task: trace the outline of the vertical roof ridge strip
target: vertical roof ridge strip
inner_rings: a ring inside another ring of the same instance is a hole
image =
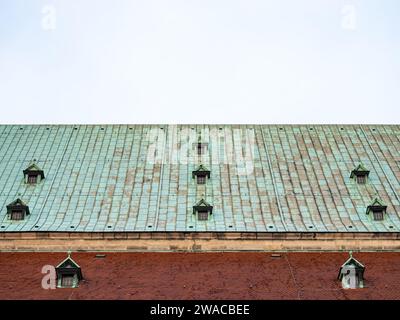
[[[255,171],[256,155],[251,152],[250,150],[250,155],[252,160],[253,170],[253,174],[254,185],[258,202],[260,214],[263,224],[264,230],[261,231],[266,231],[267,229],[267,225],[264,217],[264,213],[262,208],[262,204],[259,192],[258,184],[257,184]],[[250,207],[251,205],[253,216],[253,220],[255,220],[254,213],[256,211],[253,205],[252,197],[250,196],[251,192],[249,179],[247,179],[246,178],[249,191]],[[258,144],[256,134],[256,128],[252,125],[254,137],[254,148],[258,148]],[[254,221],[255,225],[255,231],[259,231],[257,229],[256,221]],[[254,205],[257,206],[257,203]],[[247,125],[246,128],[247,130]]]
[[[365,131],[364,130],[362,125],[359,126],[359,127],[365,138],[378,164],[390,186],[397,200],[400,202],[400,197],[396,191],[396,190],[392,184],[385,171],[380,160],[372,146],[372,145],[368,139],[368,138]]]
[[[78,189],[80,185],[80,174],[86,152],[84,153],[81,152],[82,148],[86,151],[87,147],[87,142],[85,145],[85,133],[88,128],[92,128],[95,126],[90,125],[82,127],[84,131],[81,135],[81,139],[79,136],[80,128],[77,132],[77,138],[80,144],[76,144],[77,148],[76,149],[76,153],[71,153],[70,157],[74,154],[76,155],[75,160],[72,166],[71,174],[75,168],[79,168],[78,173],[76,177],[71,179],[72,173],[68,179],[68,184],[71,180],[73,183],[72,189],[63,219],[59,226],[67,223],[71,226],[72,223],[75,227],[73,231],[76,231],[75,217],[82,193],[82,191]],[[79,190],[79,196],[76,196],[76,191],[74,190]],[[72,214],[67,214],[71,208]],[[80,158],[79,164],[77,164],[79,160]],[[59,228],[57,226],[57,231]],[[56,173],[57,175],[58,169]]]
[[[144,129],[145,129],[144,125],[139,125],[141,126],[135,126],[133,130],[133,133],[135,137],[136,133],[137,132],[135,131],[140,130],[138,146],[137,147],[137,151],[135,165],[135,171],[134,176],[132,180],[132,193],[129,204],[128,215],[127,222],[125,227],[125,231],[130,219],[131,213],[132,202],[135,195],[136,185],[136,181],[138,174],[138,164],[140,161],[141,152],[144,147],[143,148],[143,143]],[[137,231],[136,227],[138,223],[138,220],[140,212],[140,204],[143,192],[143,184],[142,184],[139,191],[140,195],[136,198],[138,198],[137,203],[137,208],[138,210],[134,219],[132,219],[133,225],[132,231],[133,230]],[[134,146],[134,136],[133,138],[133,143],[132,145]],[[144,174],[144,167],[143,169],[143,176]]]
[[[168,131],[168,126],[163,126],[164,128],[164,137],[165,137],[163,146],[161,162],[160,179],[159,183],[157,199],[157,203],[155,215],[154,226],[153,230],[157,230],[158,228],[158,223],[160,211],[160,205],[161,199],[164,174],[165,156],[168,140],[168,135],[169,129]],[[168,218],[168,213],[167,211],[167,217],[165,218]],[[147,226],[147,222],[146,220],[146,224]],[[148,219],[148,214],[147,217]]]
[[[47,201],[55,181],[57,177],[58,172],[62,164],[67,150],[72,137],[74,132],[73,126],[67,126],[66,125],[66,129],[69,127],[72,129],[68,138],[67,142],[63,151],[62,154],[61,158],[56,168],[56,171],[54,172],[54,176],[51,182],[47,193],[43,201],[43,205],[41,207],[36,220],[34,221],[33,225],[36,225],[38,221],[39,221]]]
[[[83,216],[86,208],[87,208],[89,198],[92,196],[90,191],[93,184],[93,180],[96,175],[96,168],[100,167],[98,166],[99,161],[102,147],[104,139],[101,139],[100,145],[100,149],[96,156],[95,149],[99,139],[99,135],[98,131],[93,130],[95,128],[91,127],[90,135],[87,148],[89,148],[90,140],[95,133],[90,159],[90,163],[95,162],[95,167],[91,176],[89,180],[86,172],[85,177],[83,183],[84,185],[88,178],[88,183],[90,184],[88,194],[85,201]],[[96,188],[96,193],[93,197],[93,206],[90,212],[87,217],[87,221],[83,228],[84,232],[90,224],[91,226],[91,219],[92,215],[97,215],[94,210],[96,206],[96,200],[100,182],[100,178]],[[97,171],[100,172],[100,176],[102,171]],[[93,160],[96,157],[94,161]],[[103,166],[104,168],[104,163]]]
[[[278,140],[282,150],[282,157],[285,159],[284,164],[286,167],[288,174],[286,175],[290,176],[290,172],[288,162],[288,156],[286,150],[285,152],[284,144],[285,142],[288,146],[290,144],[288,139],[287,130],[283,130],[284,140],[281,136],[279,126],[274,126]],[[284,191],[283,197],[285,200],[287,204],[288,210],[289,211],[289,197],[290,195],[288,191],[290,191],[286,188],[286,184],[284,182],[284,176],[283,176],[280,164],[278,162],[278,166],[279,172],[283,187],[284,187],[283,191]],[[296,228],[292,215],[289,212],[288,216],[288,219],[292,227]],[[292,159],[294,162],[293,152],[292,154],[292,150],[290,147],[289,155]],[[290,181],[291,185],[293,196],[294,194],[294,187],[292,181],[291,182]],[[287,231],[289,231],[288,228]]]
[[[110,200],[110,208],[106,223],[104,227],[103,231],[107,230],[108,226],[111,222],[113,226],[116,226],[120,212],[120,209],[118,211],[115,215],[113,212],[113,203],[115,202],[115,198],[119,195],[116,192],[117,187],[119,178],[119,171],[121,167],[123,153],[121,153],[121,157],[120,159],[116,156],[116,152],[118,148],[118,144],[121,130],[121,125],[112,125],[110,144],[113,138],[113,134],[116,133],[115,140],[115,144],[113,149],[113,153],[111,162],[110,173],[115,172],[116,177],[115,180],[113,193]],[[117,207],[121,208],[121,201],[118,201]],[[117,162],[118,168],[114,164],[114,160],[116,164]],[[124,136],[124,143],[125,141],[126,133]],[[107,134],[105,129],[104,136]]]
[[[309,208],[311,215],[311,219],[316,226],[315,219],[321,223],[321,227],[327,231],[327,230],[323,216],[322,216],[317,204],[317,196],[323,197],[323,189],[319,181],[319,177],[316,171],[319,170],[321,171],[325,182],[329,181],[325,175],[325,173],[321,164],[324,163],[329,163],[329,162],[323,149],[323,145],[319,136],[325,133],[323,126],[319,126],[315,125],[314,128],[315,128],[314,132],[316,133],[314,140],[312,135],[310,135],[310,139],[316,154],[317,161],[313,162],[313,167],[312,174],[314,175],[317,182],[316,185],[317,193],[315,193],[312,187],[312,194],[309,198],[313,197],[313,202],[310,204],[306,197],[305,199],[307,207]],[[313,206],[315,210],[316,208],[317,213],[313,219]],[[317,147],[318,143],[322,152],[318,152]],[[319,230],[320,227],[318,225],[317,228]]]
[[[269,169],[271,174],[271,178],[273,183],[274,191],[275,194],[279,213],[281,220],[286,232],[287,228],[284,218],[280,201],[276,184],[274,176],[272,170],[272,163],[269,154],[264,133],[264,128],[266,127],[261,127],[261,133],[263,138],[263,142],[266,153]],[[272,137],[271,139],[269,128],[268,129],[268,133],[269,141],[272,142]]]
[[[331,215],[330,217],[328,206],[325,200],[325,197],[324,192],[322,187],[320,185],[320,192],[321,190],[320,198],[323,201],[317,201],[314,196],[315,201],[318,211],[320,211],[320,207],[323,206],[326,210],[326,214],[322,215],[321,213],[321,216],[322,220],[324,220],[324,216],[328,219],[328,223],[335,228],[335,224],[332,220]],[[332,157],[336,163],[336,159],[333,155],[333,151],[326,134],[326,130],[328,130],[328,132],[333,132],[330,130],[332,130],[330,126],[325,126],[327,127],[322,128],[322,134],[320,130],[317,136],[319,142],[319,144],[320,142],[322,149],[324,145],[328,147],[332,153]],[[331,162],[326,155],[324,150],[323,155],[324,153],[324,158],[325,163],[329,169],[329,173],[333,176],[333,170],[332,172]],[[325,175],[325,171],[322,165],[320,164],[325,180],[327,183],[329,181]],[[332,193],[328,185],[328,191],[327,191],[332,198]],[[325,223],[324,221],[324,226],[326,227]],[[323,135],[323,140],[322,138]]]
[[[305,174],[307,179],[307,183],[310,184],[309,174],[306,165],[308,159],[303,156],[298,139],[296,139],[295,135],[295,131],[293,130],[293,126],[291,126],[291,131],[294,137],[294,140],[300,156],[300,161],[297,166],[295,161],[296,172],[298,173],[298,165],[300,165],[304,168]],[[293,194],[293,198],[295,199],[296,203],[296,208],[299,213],[300,219],[301,217],[301,222],[306,230],[307,230],[307,225],[299,206],[300,197],[303,197],[305,202],[306,202],[306,197],[307,195],[301,182],[300,177],[299,178],[299,185],[302,193],[301,195]],[[294,128],[298,128],[300,136],[305,147],[305,145],[304,136],[302,131],[301,126],[294,126]],[[286,195],[286,200],[289,205],[289,199],[290,195]],[[307,150],[307,155],[309,159],[309,154]],[[297,226],[296,224],[296,228],[299,229]],[[311,160],[310,158],[310,162],[311,164]],[[313,221],[312,218],[311,221]]]

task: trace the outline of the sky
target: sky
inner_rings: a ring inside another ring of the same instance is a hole
[[[353,123],[400,124],[400,2],[396,0],[162,0],[137,1],[133,0],[0,0],[0,124],[120,123],[141,124],[161,123],[176,124],[180,123],[315,124],[349,124]]]

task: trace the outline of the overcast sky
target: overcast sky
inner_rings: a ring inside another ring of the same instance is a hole
[[[0,123],[359,123],[400,123],[400,1],[396,0],[278,0],[206,0],[112,1],[86,0],[44,1],[0,0]]]

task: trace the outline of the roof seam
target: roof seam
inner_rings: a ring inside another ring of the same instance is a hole
[[[264,128],[261,128],[261,132],[263,139],[263,143],[265,148],[266,156],[268,163],[269,168],[271,175],[271,179],[272,181],[275,194],[278,207],[279,214],[281,219],[281,221],[286,231],[288,229],[284,220],[281,204],[279,198],[279,196],[275,179],[274,174],[272,170],[272,163],[270,158],[268,149],[267,147],[265,138],[264,133]]]

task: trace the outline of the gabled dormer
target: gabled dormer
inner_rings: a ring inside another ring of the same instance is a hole
[[[29,209],[29,207],[19,198],[14,201],[8,205],[6,206],[7,210],[8,219],[17,221],[24,220],[26,216],[26,215],[30,214]]]
[[[24,176],[25,180],[25,183],[30,184],[36,184],[40,183],[40,181],[44,179],[44,171],[38,167],[35,163],[34,163],[24,170],[23,171]]]
[[[352,256],[352,252],[350,252],[350,256],[348,260],[341,266],[339,271],[338,278],[342,283],[342,287],[346,289],[350,289],[363,288],[364,286],[364,275],[365,267],[362,263],[357,260]]]
[[[74,288],[78,287],[79,283],[83,278],[81,268],[71,257],[70,253],[68,253],[68,257],[64,260],[56,267],[57,283],[57,287],[62,288]]]
[[[366,184],[367,182],[370,171],[362,164],[360,163],[351,173],[350,178],[355,180],[357,183],[358,184]]]
[[[366,213],[368,216],[370,213],[374,221],[380,221],[384,220],[385,214],[386,214],[387,206],[382,200],[377,197],[376,197],[367,208]]]
[[[198,220],[203,221],[209,220],[208,219],[210,214],[212,214],[213,206],[212,206],[203,199],[200,200],[200,201],[193,206],[193,214],[197,214],[197,216]]]
[[[196,170],[192,171],[192,178],[196,178],[197,182],[197,184],[206,184],[206,179],[208,178],[209,180],[210,176],[210,172],[206,167],[201,164],[200,165]]]

